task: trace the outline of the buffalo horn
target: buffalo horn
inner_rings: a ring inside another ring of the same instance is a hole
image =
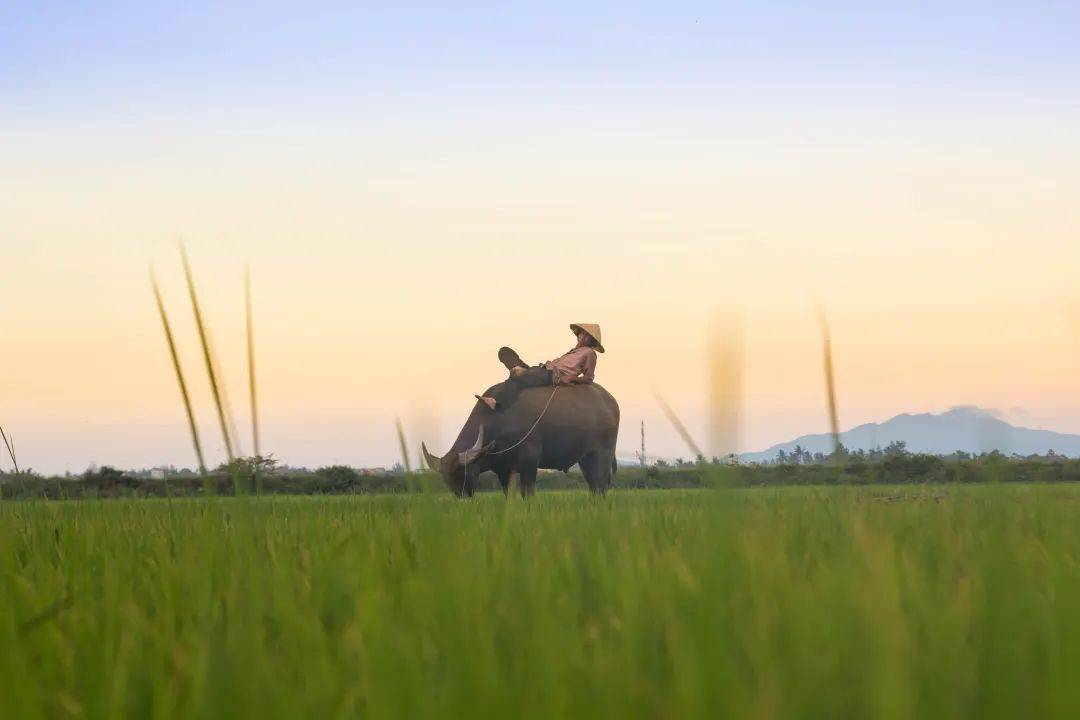
[[[465,452],[459,454],[459,458],[462,463],[471,463],[483,454],[484,446],[484,430],[481,424],[478,435],[473,447]]]
[[[431,470],[437,471],[441,471],[441,459],[431,454],[426,447],[426,444],[422,442],[422,450],[426,463]]]

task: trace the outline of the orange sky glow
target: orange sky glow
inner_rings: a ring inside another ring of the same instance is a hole
[[[15,436],[23,464],[42,471],[80,471],[91,463],[134,467],[195,462],[146,273],[154,265],[172,314],[210,460],[223,459],[175,246],[187,242],[244,446],[248,450],[242,273],[252,268],[264,447],[290,465],[389,465],[398,459],[393,419],[401,416],[412,444],[446,447],[479,391],[504,377],[494,351],[504,343],[537,362],[570,348],[569,322],[599,322],[607,345],[597,375],[623,407],[620,453],[633,453],[643,419],[651,452],[672,457],[688,454],[652,397],[658,389],[700,439],[706,439],[709,327],[718,315],[738,327],[742,361],[738,450],[751,451],[828,427],[816,302],[828,311],[834,347],[841,427],[964,404],[998,409],[1018,423],[1080,434],[1080,108],[1074,95],[1046,93],[1030,103],[975,83],[951,93],[927,85],[859,93],[825,83],[724,97],[680,87],[633,90],[617,86],[431,90],[322,102],[224,95],[210,105],[139,104],[138,87],[110,90],[104,103],[66,112],[31,94],[0,126],[0,423]]]

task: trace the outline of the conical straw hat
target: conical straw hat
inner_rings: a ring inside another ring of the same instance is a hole
[[[577,323],[569,325],[571,330],[575,335],[579,329],[587,333],[595,339],[597,344],[595,349],[601,353],[605,352],[601,339],[601,330],[599,324],[587,323]]]

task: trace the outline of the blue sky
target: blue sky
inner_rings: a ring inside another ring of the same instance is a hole
[[[586,101],[594,97],[722,102],[728,92],[744,100],[788,91],[803,96],[855,93],[871,98],[901,97],[946,102],[955,94],[997,100],[1057,94],[1064,103],[1075,104],[1080,63],[1075,41],[1080,34],[1080,6],[1068,2],[984,3],[619,3],[615,4],[379,3],[41,3],[7,2],[0,10],[0,88],[16,113],[106,112],[112,103],[151,102],[162,113],[197,102],[235,109],[296,111],[302,101],[329,108],[372,103],[402,105],[432,97],[470,102],[497,101],[504,95],[534,102]]]

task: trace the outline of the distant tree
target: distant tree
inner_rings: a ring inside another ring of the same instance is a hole
[[[888,444],[884,450],[884,454],[890,457],[903,456],[909,454],[906,448],[906,441],[901,441],[894,441]]]
[[[123,472],[110,466],[102,466],[99,468],[93,465],[83,474],[82,479],[86,486],[102,490],[129,484],[130,478]]]
[[[793,450],[791,454],[791,459],[794,464],[802,464],[803,458],[803,449],[801,445],[797,444]]]
[[[319,468],[315,472],[318,477],[328,482],[334,489],[343,490],[359,483],[360,479],[359,473],[354,468],[338,465]]]
[[[214,472],[231,475],[235,473],[243,478],[254,477],[257,473],[266,474],[274,472],[278,465],[278,460],[271,455],[235,458],[232,462],[220,464]]]
[[[261,492],[263,480],[266,476],[273,474],[277,471],[278,461],[272,455],[234,458],[231,462],[220,464],[214,473],[227,477],[232,483],[234,492],[243,492],[250,491]]]

